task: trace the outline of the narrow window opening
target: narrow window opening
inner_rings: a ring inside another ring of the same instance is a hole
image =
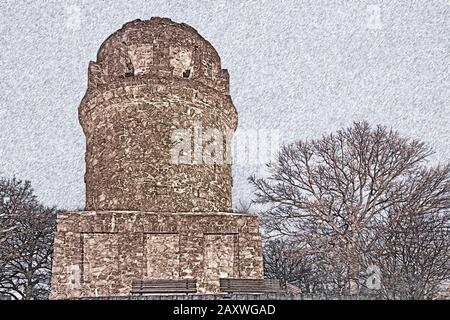
[[[127,62],[126,65],[127,70],[125,72],[125,77],[130,77],[134,76],[134,67],[132,63],[131,62]]]
[[[190,73],[191,73],[190,69],[188,69],[184,71],[183,74],[183,78],[189,78],[190,77]]]

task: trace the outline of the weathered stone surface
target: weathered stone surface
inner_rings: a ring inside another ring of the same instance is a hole
[[[89,83],[87,92],[79,108],[79,117],[86,136],[87,147],[86,156],[86,210],[134,210],[166,212],[187,211],[213,212],[218,211],[231,211],[231,194],[232,180],[230,163],[190,164],[173,163],[170,153],[176,141],[172,141],[171,134],[177,129],[192,129],[198,124],[205,128],[217,129],[222,133],[236,130],[237,123],[237,113],[229,95],[229,79],[227,71],[221,69],[220,59],[215,49],[192,28],[184,24],[175,23],[168,19],[154,18],[148,21],[134,21],[126,24],[103,43],[98,53],[97,62],[91,62],[89,68]],[[208,141],[202,141],[205,148]]]
[[[97,62],[90,62],[88,88],[79,109],[79,119],[87,139],[86,162],[86,211],[60,214],[54,248],[51,298],[55,299],[68,298],[129,295],[132,279],[198,279],[198,293],[213,293],[218,291],[219,277],[258,278],[263,277],[261,243],[257,216],[231,214],[231,163],[222,161],[210,163],[174,163],[171,154],[174,144],[172,131],[200,126],[214,129],[227,135],[224,139],[229,139],[237,125],[237,115],[229,94],[228,72],[221,69],[219,56],[213,47],[191,27],[173,22],[168,19],[153,18],[149,21],[134,21],[126,24],[104,42],[98,53]]]
[[[136,279],[168,279],[189,278],[198,279],[198,293],[213,293],[218,291],[219,277],[259,278],[263,276],[261,253],[261,243],[257,216],[225,213],[161,213],[118,211],[116,212],[78,212],[59,214],[58,219],[58,229],[54,250],[54,273],[52,285],[52,298],[62,298],[129,295],[131,288],[131,280]]]

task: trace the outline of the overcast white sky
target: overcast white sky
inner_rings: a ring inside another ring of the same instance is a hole
[[[40,199],[46,204],[71,209],[84,207],[84,157],[85,141],[77,116],[77,109],[86,88],[88,62],[95,59],[97,50],[104,39],[128,21],[160,16],[191,25],[215,46],[222,59],[222,66],[230,71],[231,94],[239,115],[240,129],[279,129],[284,142],[319,136],[361,119],[394,127],[406,135],[427,141],[436,149],[436,161],[450,161],[450,82],[449,78],[450,0],[358,1],[267,1],[174,1],[164,0],[142,1],[24,1],[0,0],[0,175],[31,180]],[[251,193],[246,177],[256,169],[250,166],[234,166],[234,200],[249,198]]]

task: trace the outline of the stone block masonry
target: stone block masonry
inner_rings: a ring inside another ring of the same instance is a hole
[[[173,162],[174,147],[179,145],[173,134],[179,130],[190,130],[200,126],[225,134],[229,140],[237,127],[237,113],[229,94],[229,74],[221,66],[220,58],[213,46],[189,26],[163,18],[153,18],[147,21],[136,20],[125,24],[122,28],[107,38],[100,48],[96,60],[89,63],[87,91],[79,107],[79,120],[86,137],[86,211],[59,214],[54,249],[51,299],[102,297],[118,297],[130,295],[132,280],[171,279],[197,279],[199,294],[217,293],[220,277],[247,278],[263,278],[261,243],[257,216],[233,214],[231,196],[232,185],[231,162],[195,163]],[[202,148],[207,146],[206,137],[199,142]],[[176,137],[190,146],[192,140]]]
[[[237,124],[237,113],[229,94],[229,76],[226,70],[221,69],[220,58],[211,44],[199,35],[196,30],[184,24],[175,23],[168,19],[154,18],[147,21],[137,20],[126,24],[103,43],[97,55],[97,61],[90,63],[88,73],[88,88],[79,108],[79,118],[86,137],[86,210],[135,210],[165,212],[195,211],[199,212],[218,211],[231,211],[231,196],[232,180],[230,163],[206,164],[197,165],[172,163],[171,152],[178,141],[171,140],[171,134],[178,129],[192,129],[199,123],[203,127],[217,130],[222,133],[235,131]]]
[[[59,214],[58,219],[58,230],[54,247],[54,260],[57,261],[53,268],[52,298],[56,299],[105,296],[126,296],[130,294],[132,279],[198,279],[198,293],[218,293],[219,277],[248,278],[262,278],[261,242],[257,216],[225,213],[161,213],[139,212],[101,212],[87,211]]]

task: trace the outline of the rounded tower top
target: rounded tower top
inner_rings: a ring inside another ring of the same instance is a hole
[[[193,28],[183,23],[177,23],[167,18],[154,17],[149,20],[135,20],[124,24],[122,28],[111,35],[104,41],[98,52],[96,62],[91,62],[90,71],[90,87],[105,83],[110,83],[126,77],[176,77],[196,80],[225,94],[229,94],[229,81],[228,72],[222,69],[219,55],[212,45],[206,40]]]
[[[232,174],[227,142],[237,126],[237,113],[229,94],[229,80],[227,71],[221,69],[220,59],[215,49],[190,26],[161,18],[153,18],[147,21],[136,20],[128,23],[105,40],[98,52],[97,61],[89,64],[88,88],[79,108],[79,119],[86,137],[86,209],[91,210],[134,210],[156,212],[218,212],[231,211]]]

